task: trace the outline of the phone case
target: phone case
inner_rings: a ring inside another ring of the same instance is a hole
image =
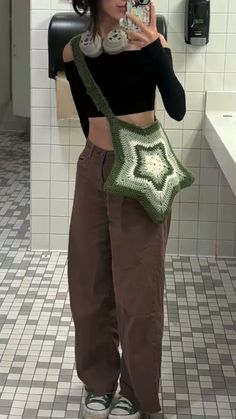
[[[150,7],[151,5],[150,0],[127,0],[127,12],[129,12],[137,16],[146,26],[150,26]],[[141,30],[138,26],[127,17],[125,17],[123,21],[125,28],[136,32],[140,32]]]

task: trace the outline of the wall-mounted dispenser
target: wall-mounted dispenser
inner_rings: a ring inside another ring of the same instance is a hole
[[[209,41],[210,14],[210,0],[186,0],[185,19],[185,43],[197,46],[201,46],[207,44]]]

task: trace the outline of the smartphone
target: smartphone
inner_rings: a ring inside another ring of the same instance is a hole
[[[151,0],[127,0],[127,2],[126,6],[127,12],[129,12],[137,16],[146,26],[150,25],[151,4]],[[125,17],[126,18],[122,19],[122,23],[127,31],[127,29],[137,32],[140,32],[141,30],[138,26],[127,17],[125,16]]]

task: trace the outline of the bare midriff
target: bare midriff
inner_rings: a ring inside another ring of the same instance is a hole
[[[110,132],[109,123],[106,117],[93,117],[89,119],[89,132],[88,136],[89,140],[99,147],[107,150],[111,150],[114,148],[112,142],[111,134]],[[154,122],[154,110],[139,113],[117,116],[117,118],[133,124],[142,127],[146,127]]]

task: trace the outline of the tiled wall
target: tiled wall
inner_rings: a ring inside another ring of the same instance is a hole
[[[236,0],[211,0],[211,24],[210,41],[207,46],[197,47],[186,45],[184,41],[184,12],[185,0],[157,0],[156,5],[157,13],[164,14],[168,21],[168,43],[172,50],[175,71],[186,90],[187,102],[187,113],[183,121],[177,122],[170,118],[164,110],[158,92],[156,105],[159,118],[164,124],[175,151],[179,157],[195,174],[196,182],[191,188],[187,188],[176,196],[173,206],[173,215],[167,253],[176,254],[224,255],[236,256],[236,199],[233,194],[202,134],[204,111],[205,90],[236,90]],[[71,10],[70,2],[65,0],[31,0],[31,73],[32,99],[31,174],[31,249],[56,249],[67,250],[68,242],[68,233],[74,188],[75,166],[78,156],[85,143],[85,139],[77,122],[58,122],[56,118],[55,99],[55,81],[48,78],[47,31],[49,21],[54,12]]]

